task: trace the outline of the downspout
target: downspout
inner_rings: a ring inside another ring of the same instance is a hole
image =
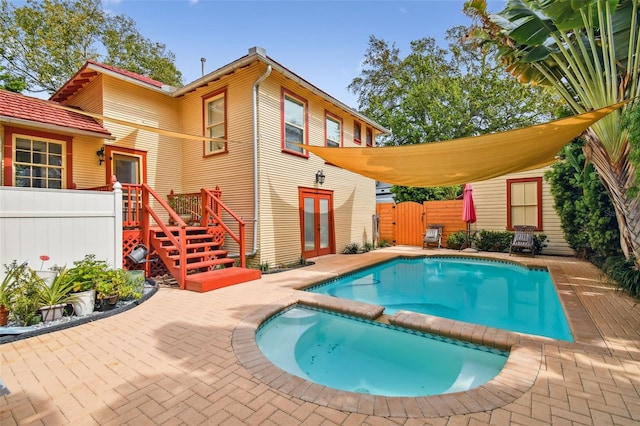
[[[258,90],[259,86],[270,74],[272,69],[271,65],[268,65],[265,73],[254,82],[252,91],[253,99],[252,105],[253,109],[253,164],[254,186],[253,190],[254,194],[254,207],[253,230],[253,247],[251,252],[245,255],[248,256],[255,256],[258,250],[258,219],[259,209],[258,178],[258,109],[257,111],[258,103]]]

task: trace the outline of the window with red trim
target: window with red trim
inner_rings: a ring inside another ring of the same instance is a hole
[[[325,143],[327,147],[342,147],[342,120],[336,116],[326,111],[325,116]]]
[[[367,128],[366,131],[366,146],[371,147],[373,146],[373,133],[371,128]]]
[[[354,122],[354,128],[353,132],[354,138],[354,143],[360,145],[361,145],[361,127],[360,123],[356,122]]]
[[[308,132],[307,130],[308,126],[308,110],[307,101],[283,90],[282,95],[282,150],[289,153],[306,156],[305,150],[296,144],[307,144]]]
[[[208,140],[204,141],[204,155],[207,156],[227,152],[228,149],[226,139],[226,118],[227,114],[226,103],[226,89],[209,94],[203,98],[205,117],[204,133],[207,137],[219,139],[220,140]]]
[[[542,231],[543,227],[542,218],[542,177],[534,177],[532,178],[508,179],[506,183],[507,187],[507,228],[513,231],[513,227],[519,225],[526,225],[535,226],[537,231]]]

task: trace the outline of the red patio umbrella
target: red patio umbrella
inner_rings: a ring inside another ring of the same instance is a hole
[[[471,184],[465,184],[463,196],[463,208],[462,219],[466,222],[467,226],[467,241],[466,243],[467,247],[471,248],[470,228],[470,224],[476,222],[476,215]]]

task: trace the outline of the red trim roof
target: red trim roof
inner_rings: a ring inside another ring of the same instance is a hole
[[[4,90],[0,90],[0,122],[3,122],[3,117],[7,117],[29,121],[36,123],[59,126],[77,130],[87,131],[102,134],[106,136],[111,136],[110,132],[94,119],[84,115],[61,109],[56,107],[57,102],[39,99]]]
[[[92,64],[105,69],[125,76],[156,87],[162,88],[163,83],[146,76],[112,66],[100,63],[95,61],[89,60],[86,64]]]

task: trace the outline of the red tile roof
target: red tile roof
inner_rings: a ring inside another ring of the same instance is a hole
[[[163,83],[146,76],[142,75],[126,70],[118,68],[113,66],[100,63],[95,61],[89,60],[86,64],[92,64],[105,69],[122,75],[156,87],[162,88]]]
[[[87,116],[58,108],[54,105],[60,105],[56,102],[39,99],[4,90],[0,90],[0,122],[3,121],[3,117],[7,117],[35,122],[45,124],[98,133],[108,136],[112,136],[102,125],[92,118]]]

